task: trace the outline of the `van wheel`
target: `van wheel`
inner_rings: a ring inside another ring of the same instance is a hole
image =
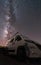
[[[7,49],[3,49],[3,55],[8,55],[8,50]]]
[[[17,50],[17,56],[18,58],[23,60],[24,59],[26,58],[26,52],[24,47],[19,47]]]

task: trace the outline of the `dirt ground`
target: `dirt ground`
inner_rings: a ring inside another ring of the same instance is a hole
[[[20,60],[15,56],[5,56],[2,54],[0,54],[0,65],[41,65],[41,59],[39,60],[31,59],[27,59],[27,58],[24,60]]]

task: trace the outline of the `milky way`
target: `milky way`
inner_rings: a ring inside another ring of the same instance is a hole
[[[11,23],[8,24],[11,25],[12,24],[11,29],[11,30],[15,31],[13,30],[21,32],[22,34],[26,35],[32,39],[40,43],[41,45],[41,0],[14,0],[13,4],[14,10],[13,14],[14,12],[15,14],[16,20],[15,24],[13,21],[13,23],[9,24]],[[0,0],[0,39],[3,39],[3,33],[4,29],[7,35],[7,33],[6,29],[8,28],[6,28],[8,25],[6,19],[7,18],[9,18],[4,16],[6,16],[9,9],[7,6],[8,6],[8,0]]]

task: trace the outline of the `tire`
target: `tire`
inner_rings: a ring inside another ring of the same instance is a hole
[[[3,51],[3,55],[6,55],[4,56],[8,55],[8,51],[6,47],[6,50],[4,47]]]
[[[22,46],[20,47],[18,47],[17,52],[17,57],[20,59],[24,60],[26,57],[26,52],[24,47]]]

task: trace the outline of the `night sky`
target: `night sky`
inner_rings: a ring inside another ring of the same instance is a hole
[[[15,0],[14,3],[16,4],[13,5],[14,9],[14,12],[16,17],[16,21],[11,24],[14,24],[15,29],[13,30],[17,31],[16,30],[25,35],[29,37],[29,38],[38,42],[41,44],[41,0]],[[6,4],[8,3],[7,0],[0,0],[0,40],[4,39],[4,34],[3,33],[5,26],[6,28],[7,23],[5,19],[5,15],[8,10],[8,6],[6,9]],[[1,43],[0,42],[0,44],[1,44]]]

